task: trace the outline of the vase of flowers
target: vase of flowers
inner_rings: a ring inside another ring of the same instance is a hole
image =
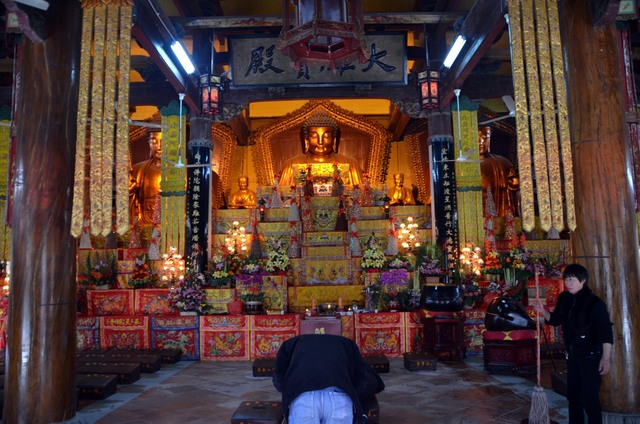
[[[153,287],[158,278],[149,260],[148,255],[142,254],[134,259],[132,273],[128,281],[129,286],[135,289]]]
[[[382,272],[379,278],[379,282],[382,298],[387,310],[397,310],[399,307],[398,294],[401,289],[406,287],[408,282],[408,273],[406,269],[399,269],[390,269]]]
[[[78,283],[81,285],[87,286],[87,288],[102,289],[109,289],[115,285],[117,274],[117,262],[115,254],[108,254],[103,258],[96,253],[92,261],[90,253],[87,257],[85,269],[83,273],[79,276]]]
[[[386,258],[383,251],[380,247],[374,234],[372,233],[367,242],[366,248],[363,251],[361,263],[361,268],[365,270],[371,270],[375,272],[384,267],[386,262]]]
[[[263,311],[263,305],[265,298],[264,283],[263,278],[267,273],[257,262],[248,260],[240,269],[240,274],[236,275],[235,280],[236,288],[240,294],[238,296],[244,303],[244,309],[246,314],[261,314]]]
[[[230,288],[233,280],[233,276],[234,274],[229,271],[230,264],[234,262],[228,260],[226,255],[219,249],[212,257],[208,265],[208,268],[205,274],[207,286],[215,288]]]
[[[268,257],[265,266],[265,270],[272,273],[276,275],[284,275],[291,266],[291,262],[286,252],[286,249],[280,239],[273,243],[271,247],[267,253]]]
[[[423,280],[428,283],[438,283],[441,276],[445,274],[444,255],[442,248],[434,243],[428,242],[421,245],[416,252],[416,262],[415,266],[421,280]]]
[[[206,279],[205,275],[198,272],[196,273],[189,273],[173,287],[170,288],[170,292],[169,299],[171,306],[177,309],[181,312],[193,312],[197,314],[202,314],[204,306],[205,294],[203,289]]]

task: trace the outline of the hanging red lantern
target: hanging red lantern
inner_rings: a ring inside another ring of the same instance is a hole
[[[284,24],[280,37],[279,46],[281,52],[291,58],[298,69],[301,65],[315,64],[335,69],[339,66],[357,59],[363,64],[368,54],[364,39],[363,13],[362,0],[291,0],[295,8],[289,9],[288,0],[283,0]]]
[[[427,69],[418,73],[418,83],[420,95],[420,104],[422,109],[438,109],[440,105],[439,98],[439,87],[440,75],[439,71]]]

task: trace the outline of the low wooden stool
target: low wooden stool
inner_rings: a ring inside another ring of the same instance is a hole
[[[76,387],[78,390],[78,397],[82,399],[104,399],[114,394],[117,390],[118,376],[114,374],[76,374]]]
[[[427,353],[421,353],[405,352],[403,354],[404,362],[404,366],[407,370],[412,371],[420,371],[424,370],[429,371],[435,371],[437,367],[437,356]]]
[[[275,371],[276,361],[275,359],[267,358],[259,358],[254,360],[252,365],[253,377],[271,377]]]
[[[362,402],[362,409],[367,412],[368,423],[373,424],[379,424],[380,420],[380,410],[378,401],[376,395]]]
[[[76,370],[76,374],[114,374],[118,376],[118,384],[130,384],[140,379],[140,363],[120,363],[112,362],[114,363],[102,362],[91,362],[80,365]]]
[[[281,424],[285,422],[282,405],[281,401],[243,401],[234,412],[231,418],[231,424]]]
[[[536,351],[537,345],[535,332],[531,330],[493,331],[487,331],[482,332],[483,342],[484,368],[491,373],[515,373],[519,372],[532,373],[536,371]]]
[[[148,354],[155,355],[160,355],[162,364],[172,364],[180,362],[182,359],[182,350],[178,348],[166,348],[162,349],[113,349],[108,352],[132,353],[148,355]]]
[[[388,358],[384,355],[366,355],[362,357],[373,369],[379,373],[389,373],[389,362]]]
[[[124,351],[110,351],[107,358],[104,359],[104,362],[117,362],[136,363],[140,364],[140,370],[144,373],[153,373],[157,371],[161,368],[162,358],[160,355],[145,353],[130,352]]]

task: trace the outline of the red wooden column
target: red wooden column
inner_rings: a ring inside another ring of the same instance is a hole
[[[14,119],[17,123],[13,207],[13,229],[8,337],[3,423],[49,423],[67,420],[75,416],[75,377],[74,373],[76,336],[75,268],[76,240],[70,236],[70,226],[73,185],[80,43],[81,10],[79,1],[53,1],[46,14],[42,43],[33,43],[24,36],[19,65],[21,90]]]
[[[602,28],[593,28],[589,3],[582,0],[565,0],[560,15],[566,61],[573,156],[575,176],[575,194],[578,228],[571,236],[576,261],[586,266],[591,274],[589,285],[607,303],[614,326],[614,342],[611,373],[603,379],[601,395],[604,411],[618,414],[635,415],[640,413],[640,310],[637,306],[640,288],[638,242],[632,180],[633,171],[626,127],[617,37],[614,22]],[[609,414],[609,423],[623,422],[621,417]]]

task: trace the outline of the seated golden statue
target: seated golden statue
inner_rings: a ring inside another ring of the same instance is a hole
[[[401,206],[404,205],[415,205],[415,200],[412,193],[412,190],[404,186],[404,173],[395,173],[394,176],[394,182],[395,184],[393,188],[389,190],[388,196],[390,199],[389,205],[393,205]]]
[[[134,164],[130,172],[130,179],[129,190],[130,194],[131,218],[133,223],[138,217],[140,226],[144,227],[153,225],[153,218],[157,195],[160,191],[161,175],[162,132],[149,132],[149,140],[150,156],[147,160]]]
[[[497,214],[500,218],[505,216],[509,207],[512,206],[514,216],[520,216],[520,211],[518,199],[519,181],[512,163],[506,158],[502,156],[490,153],[491,130],[490,126],[479,127],[478,136],[479,150],[481,162],[480,164],[482,181],[482,193],[483,209],[486,214],[486,205],[488,189],[490,189],[492,194]]]
[[[302,184],[308,168],[312,167],[313,182],[316,187],[323,186],[327,191],[327,196],[331,193],[334,171],[334,164],[336,164],[343,183],[346,188],[361,183],[362,171],[359,164],[353,159],[337,153],[340,139],[340,132],[336,121],[324,112],[318,112],[309,118],[304,124],[301,130],[301,139],[303,154],[294,157],[286,161],[281,169],[279,186],[286,187]]]
[[[253,191],[248,189],[249,180],[247,176],[240,176],[238,179],[238,184],[239,190],[231,194],[228,199],[228,208],[233,209],[237,209],[256,208],[256,193]]]

